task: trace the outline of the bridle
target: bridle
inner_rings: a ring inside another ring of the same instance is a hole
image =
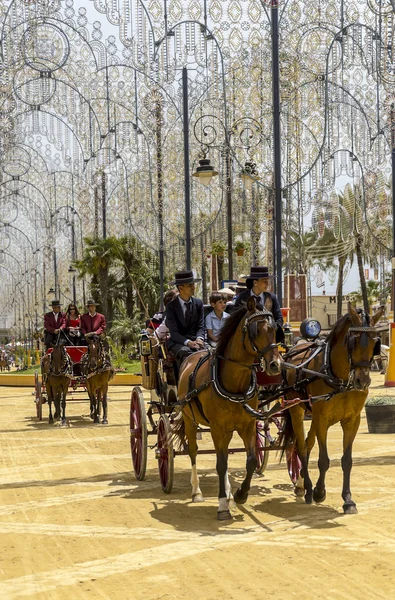
[[[348,359],[350,366],[350,374],[349,381],[353,380],[356,368],[370,368],[372,364],[374,357],[375,356],[380,354],[381,346],[381,338],[376,336],[374,337],[368,334],[377,334],[377,330],[375,326],[364,325],[358,326],[352,326],[350,327],[345,341],[347,349]],[[359,340],[359,345],[363,348],[367,347],[369,339],[374,340],[374,346],[373,353],[370,360],[364,360],[355,362],[353,358],[353,353]],[[367,322],[366,316],[364,314],[364,321]]]
[[[248,336],[248,340],[253,350],[258,355],[258,364],[264,372],[267,367],[264,355],[269,351],[277,347],[277,343],[272,343],[261,349],[259,349],[255,342],[258,335],[258,324],[267,321],[271,327],[275,330],[276,326],[274,321],[273,314],[265,308],[257,310],[245,319],[242,330],[243,334],[243,347],[245,351],[247,351],[246,342],[246,335]]]

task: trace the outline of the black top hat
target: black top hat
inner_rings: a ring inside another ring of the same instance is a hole
[[[87,307],[92,306],[97,306],[98,304],[99,303],[92,299],[89,299],[86,304]]]
[[[272,275],[269,275],[269,271],[267,266],[252,266],[250,275],[248,275],[247,279],[251,279],[255,280],[272,277]]]
[[[199,278],[194,278],[193,273],[192,271],[183,271],[179,272],[175,272],[175,281],[171,282],[170,285],[174,285],[178,286],[180,285],[189,284],[201,281],[201,279]]]
[[[61,307],[61,302],[59,300],[55,299],[51,301],[51,307]]]

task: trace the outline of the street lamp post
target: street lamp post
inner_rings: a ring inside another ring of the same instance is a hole
[[[189,124],[188,101],[188,72],[186,67],[183,67],[182,72],[182,83],[183,105],[183,129],[184,151],[184,179],[185,225],[186,247],[186,266],[187,270],[191,270],[191,225],[190,202],[190,175],[189,152]]]

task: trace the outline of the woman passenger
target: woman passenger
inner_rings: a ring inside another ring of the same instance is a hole
[[[80,326],[81,322],[80,318],[80,314],[77,307],[74,303],[70,303],[68,307],[66,313],[66,333],[70,340],[74,345],[79,345],[81,337],[81,328]]]

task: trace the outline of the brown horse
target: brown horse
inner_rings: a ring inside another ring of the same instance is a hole
[[[53,423],[52,408],[52,401],[55,405],[55,419],[60,416],[61,420],[61,426],[67,426],[66,415],[66,399],[71,373],[71,362],[63,344],[52,345],[52,353],[43,357],[41,365],[43,377],[47,393],[49,409],[49,423]]]
[[[343,430],[343,456],[341,461],[343,473],[343,484],[342,495],[344,502],[343,509],[345,514],[352,514],[358,512],[350,490],[350,477],[352,465],[352,446],[360,424],[360,414],[368,394],[370,383],[370,367],[379,342],[375,328],[384,311],[383,306],[371,317],[362,312],[358,312],[349,302],[347,314],[338,320],[326,341],[325,349],[309,362],[308,357],[312,355],[306,342],[306,355],[297,355],[285,360],[294,364],[304,363],[302,367],[322,373],[320,377],[305,376],[312,381],[305,385],[306,396],[300,395],[300,391],[286,396],[291,397],[299,394],[302,398],[323,396],[324,400],[312,403],[312,418],[311,425],[306,441],[304,432],[303,419],[307,408],[305,403],[290,408],[285,417],[284,442],[286,446],[296,441],[296,449],[302,464],[301,476],[295,486],[295,493],[299,496],[305,495],[305,503],[322,502],[326,499],[325,476],[330,464],[327,449],[327,435],[329,427],[340,422]],[[309,457],[316,438],[319,446],[319,475],[314,492],[308,470]],[[288,382],[293,385],[298,377],[294,371],[288,377]]]
[[[88,347],[88,351],[84,358],[84,371],[86,375],[86,385],[88,393],[90,399],[91,415],[95,423],[100,423],[100,402],[102,402],[103,408],[103,415],[102,424],[108,424],[107,413],[107,402],[108,384],[110,380],[114,375],[114,371],[111,365],[106,364],[106,358],[104,349],[100,340],[91,339],[87,339]]]
[[[8,354],[7,356],[6,352],[1,352],[0,355],[0,371],[7,370],[9,371],[10,370],[9,359]]]
[[[243,504],[247,500],[251,479],[256,467],[256,420],[242,407],[246,404],[255,409],[258,402],[255,369],[261,363],[269,375],[279,374],[281,367],[281,361],[275,341],[275,323],[268,304],[263,310],[257,310],[255,300],[252,296],[245,306],[230,315],[222,329],[215,353],[212,357],[205,351],[196,353],[186,358],[181,366],[178,393],[179,400],[183,406],[180,420],[175,424],[174,434],[182,444],[187,439],[192,468],[192,500],[196,502],[203,501],[197,473],[196,458],[198,449],[196,438],[198,425],[209,426],[217,457],[216,467],[219,479],[219,495],[218,520],[230,519],[229,502],[232,498],[228,474],[228,447],[234,432],[237,432],[243,441],[247,453],[246,476],[234,498],[236,503]],[[190,386],[195,391],[189,392]],[[207,355],[206,361],[201,360]]]

